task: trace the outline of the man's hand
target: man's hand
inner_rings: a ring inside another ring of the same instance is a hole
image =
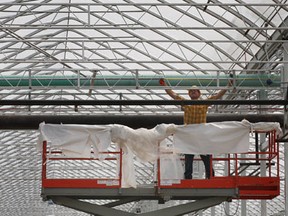
[[[159,80],[159,84],[162,86],[166,86],[166,84],[164,78],[160,78]]]

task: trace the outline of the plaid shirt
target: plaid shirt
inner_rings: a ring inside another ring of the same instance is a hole
[[[193,124],[206,123],[206,118],[209,105],[183,105],[182,108],[184,112],[184,124]],[[182,97],[178,95],[177,95],[176,100],[184,100],[186,99]],[[212,96],[207,99],[216,99]]]

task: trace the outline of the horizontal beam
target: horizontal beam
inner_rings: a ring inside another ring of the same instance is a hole
[[[134,39],[117,37],[117,40],[110,39],[101,37],[77,38],[69,37],[69,39],[65,37],[55,37],[47,39],[44,35],[42,39],[41,37],[37,38],[21,39],[9,38],[1,39],[1,42],[43,42],[44,39],[50,42],[85,42],[90,43],[94,42],[109,43],[116,43],[131,42],[135,43],[139,42],[154,43],[168,43],[166,42],[173,43],[236,43],[234,42],[241,43],[283,43],[288,41],[284,39],[283,39],[275,40],[277,39],[271,40],[273,39],[264,40],[258,39],[260,40],[238,39],[226,39],[228,40],[220,39],[207,39],[199,40],[193,39],[195,40],[189,39],[175,39],[171,40],[165,39],[138,39],[132,38]],[[79,50],[83,50],[83,48],[78,48]],[[23,48],[20,49],[23,50]]]
[[[28,29],[37,29],[41,30],[54,29],[69,30],[74,29],[84,29],[99,30],[97,29],[106,30],[110,29],[129,30],[207,30],[262,30],[260,31],[268,30],[279,30],[284,31],[288,29],[285,27],[265,27],[251,26],[247,27],[229,26],[219,26],[215,27],[211,26],[205,26],[201,27],[197,26],[180,26],[182,27],[169,26],[136,26],[109,25],[108,24],[104,25],[68,25],[70,26],[64,25],[41,25],[13,24],[12,24],[4,26],[0,26],[1,31],[2,30],[15,30],[23,28]]]
[[[178,72],[199,72],[203,71],[203,69],[195,68],[190,68],[192,67],[188,65],[185,67],[181,67],[181,69],[174,68],[172,69],[163,66],[161,67],[157,67],[157,69],[145,68],[132,67],[128,68],[115,68],[117,67],[101,68],[89,67],[81,68],[76,66],[67,68],[62,68],[51,66],[53,67],[46,68],[40,67],[42,68],[30,66],[28,70],[25,66],[20,67],[6,68],[0,68],[0,72],[5,71],[3,72],[12,71],[26,71],[24,72],[31,71],[51,71],[55,72],[74,71],[80,71],[78,72],[88,71],[92,72],[96,70],[96,71],[103,72],[111,71],[113,72],[117,71],[134,72],[136,71],[141,72],[154,72],[158,74],[162,73],[162,71],[169,72],[167,71]],[[259,69],[244,69],[239,68],[241,69],[233,69],[233,71],[238,72],[250,72],[248,73],[255,72],[267,72],[267,68]],[[216,72],[225,72],[230,73],[231,69],[216,68],[210,69],[212,68],[208,68],[204,70],[216,74]],[[277,72],[277,69],[271,69],[270,72]]]
[[[118,105],[138,105],[142,106],[157,105],[288,105],[288,100],[0,100],[0,106],[8,105],[19,106],[61,106],[66,106],[73,105],[71,106],[92,105],[90,106],[105,105],[109,106]]]
[[[179,125],[183,124],[183,115],[115,115],[48,115],[9,115],[2,115],[0,118],[0,130],[36,130],[39,128],[39,124],[42,122],[54,124],[75,124],[98,125],[119,124],[128,126],[135,129],[143,127],[146,128],[152,128],[159,124],[164,123],[169,124],[171,123]],[[207,122],[237,121],[241,121],[245,119],[252,123],[263,122],[279,122],[281,126],[283,123],[283,114],[216,114],[208,114],[207,118]]]
[[[213,7],[220,6],[251,6],[266,7],[270,6],[273,7],[278,6],[282,6],[286,7],[288,5],[285,3],[257,3],[253,2],[245,3],[233,3],[235,2],[227,3],[212,3],[214,4],[202,2],[204,3],[195,3],[191,2],[183,3],[184,2],[178,3],[165,3],[160,2],[146,3],[144,2],[140,3],[128,2],[123,3],[121,2],[117,3],[91,2],[87,3],[83,2],[83,5],[81,2],[81,6],[134,6],[210,6],[208,7],[213,6]],[[52,2],[46,3],[22,2],[14,2],[12,3],[4,2],[0,4],[2,5],[13,6],[17,5],[28,6],[52,6],[79,6],[79,3],[63,3]]]
[[[226,86],[228,81],[231,77],[228,75],[213,75],[181,76],[149,76],[137,75],[137,71],[131,72],[135,75],[127,76],[116,75],[112,76],[106,76],[98,75],[96,70],[96,77],[84,77],[79,74],[78,76],[8,76],[0,76],[0,87],[34,87],[39,86],[43,87],[60,86],[96,86],[94,87],[103,86],[146,86],[144,87],[153,86],[159,86],[159,79],[164,78],[169,86],[190,86],[194,85],[205,86]],[[257,74],[243,75],[240,74],[233,77],[235,86],[239,86],[264,87],[280,87],[281,79],[280,75]]]
[[[219,187],[215,188],[179,188],[175,189],[167,188],[161,188],[159,194],[159,190],[151,185],[151,187],[124,188],[109,189],[105,188],[42,188],[41,196],[45,201],[53,197],[63,196],[75,199],[88,199],[103,200],[101,199],[109,200],[130,199],[132,198],[140,200],[161,200],[169,198],[169,200],[196,200],[211,197],[230,197],[237,198],[239,194],[239,190],[236,188],[223,188]]]
[[[174,64],[185,64],[183,63],[191,64],[191,61],[187,60],[154,60],[136,60],[118,59],[114,58],[108,59],[102,59],[98,58],[96,59],[91,58],[87,59],[88,58],[82,59],[53,59],[49,60],[41,59],[31,59],[16,58],[12,59],[4,60],[2,64],[19,63],[63,63],[61,62],[70,63],[95,63],[99,64],[101,63],[106,64],[104,63],[111,64],[120,64],[118,63],[125,64],[131,63],[144,64],[154,64],[154,65],[162,63],[163,64],[167,63]],[[213,60],[209,60],[209,64],[222,63],[226,63],[247,64],[251,62],[252,63],[275,63],[280,64],[280,62],[276,60],[262,60],[264,61],[258,60]],[[208,62],[204,60],[196,60],[192,63],[205,64],[207,65]],[[283,60],[285,61],[281,61],[281,63],[288,63],[288,61]]]

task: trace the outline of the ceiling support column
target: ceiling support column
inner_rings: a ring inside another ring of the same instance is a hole
[[[260,158],[264,160],[261,160],[260,163],[260,176],[262,177],[266,177],[266,164],[265,157],[268,157],[264,154],[262,154],[261,153]],[[266,216],[267,214],[267,201],[265,200],[261,200],[261,216]],[[265,148],[264,150],[262,145],[265,141],[265,136],[264,134],[260,134],[260,142],[257,144],[259,145],[258,148],[261,152],[265,152],[266,151]],[[258,93],[258,98],[259,100],[263,100],[267,99],[267,91],[265,90],[259,90]],[[259,105],[259,114],[266,114],[265,108],[267,108],[267,106],[263,105]],[[258,137],[257,138],[258,140]]]
[[[285,191],[284,189],[285,195],[285,215],[288,215],[288,192],[288,147],[286,142],[285,141],[284,148],[284,157],[285,177]],[[284,63],[284,67],[282,75],[282,85],[284,100],[287,100],[288,98],[288,63]],[[284,124],[283,128],[283,132],[285,135],[288,131],[287,132],[288,126],[288,109],[286,104],[284,107],[284,120],[283,124]],[[283,44],[283,49],[284,59],[283,57],[284,62],[288,60],[288,42],[284,43]]]

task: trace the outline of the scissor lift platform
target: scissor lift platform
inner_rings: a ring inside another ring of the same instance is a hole
[[[68,178],[58,177],[54,178],[49,169],[56,165],[49,165],[49,162],[58,161],[86,161],[90,162],[95,161],[100,161],[96,158],[61,158],[61,152],[52,152],[47,149],[47,143],[43,141],[42,186],[42,196],[44,200],[50,199],[58,204],[72,208],[92,214],[103,215],[135,215],[133,214],[110,208],[134,201],[145,200],[158,200],[159,204],[171,200],[190,200],[192,202],[164,209],[149,213],[149,215],[175,215],[184,214],[219,204],[224,201],[228,201],[234,199],[272,199],[280,194],[279,159],[279,150],[275,135],[275,131],[255,131],[255,148],[251,151],[244,154],[227,154],[213,158],[212,163],[225,164],[227,172],[219,172],[214,168],[216,175],[208,179],[182,179],[175,181],[171,181],[168,179],[161,179],[161,168],[160,159],[158,160],[156,174],[154,181],[149,184],[140,185],[136,188],[124,188],[121,186],[122,174],[122,151],[108,152],[110,156],[103,159],[113,163],[116,171],[116,176],[107,178],[107,176],[94,178],[90,176],[87,178]],[[262,133],[267,141],[267,145],[263,151],[258,149],[258,134]],[[100,205],[84,202],[85,199],[92,200],[111,200],[111,204]],[[259,169],[261,165],[265,170],[265,174],[260,174]],[[53,154],[58,155],[53,158]]]

